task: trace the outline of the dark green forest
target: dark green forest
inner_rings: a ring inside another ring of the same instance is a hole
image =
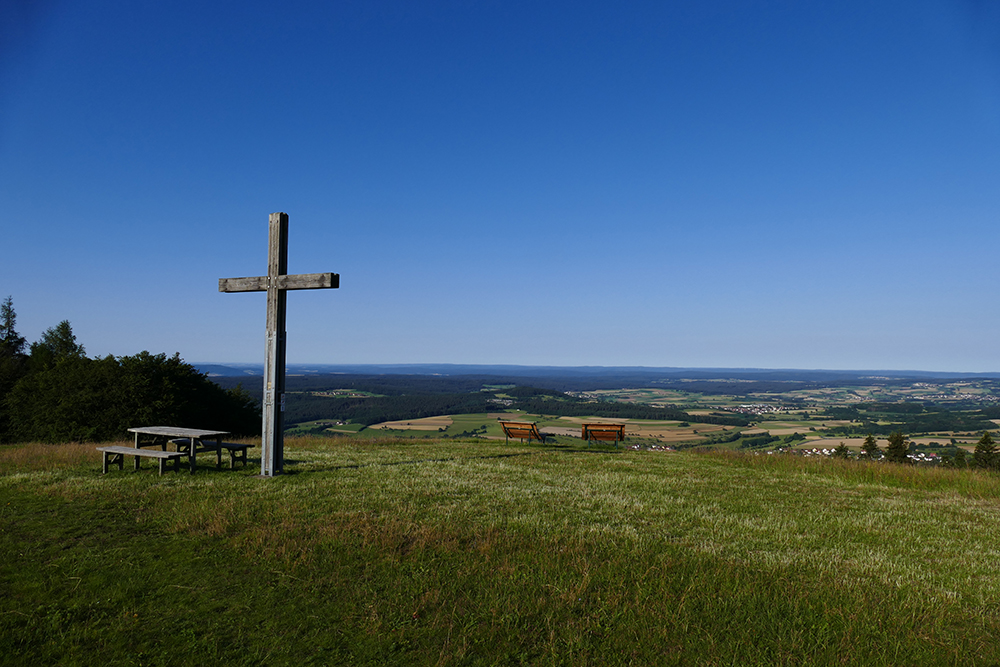
[[[404,386],[419,385],[424,390],[416,393],[402,393],[399,387],[393,388],[393,395],[366,397],[336,397],[315,395],[316,390],[302,391],[296,382],[296,389],[288,394],[285,421],[287,425],[318,420],[336,420],[367,425],[388,421],[415,419],[445,414],[482,413],[516,409],[531,413],[558,416],[581,416],[682,421],[742,426],[750,422],[745,416],[736,414],[692,415],[679,409],[663,408],[613,401],[586,401],[556,391],[522,386],[511,387],[496,391],[482,391],[482,380],[468,386],[467,392],[429,392],[426,385],[403,379]],[[387,378],[379,378],[370,383],[361,377],[343,381],[338,378],[336,387],[376,393],[387,389]],[[318,386],[321,380],[316,380],[311,386]],[[330,389],[328,378],[325,389]]]
[[[259,435],[261,426],[257,399],[240,386],[224,389],[175,355],[141,353],[130,356],[88,357],[66,320],[44,332],[40,340],[30,345],[16,332],[16,315],[10,296],[0,305],[0,442],[38,441],[42,442],[107,441],[127,437],[127,428],[146,425],[183,425],[189,427],[228,431],[238,435]]]

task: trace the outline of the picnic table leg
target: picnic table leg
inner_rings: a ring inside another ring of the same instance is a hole
[[[193,437],[189,439],[189,461],[190,473],[194,474],[196,467],[196,460],[197,440]]]
[[[216,442],[217,465],[217,469],[221,469],[222,460],[222,456],[221,437],[217,437]]]
[[[108,470],[108,457],[109,453],[107,452],[102,452],[103,456],[103,474],[107,474]]]
[[[134,468],[137,472],[140,468],[140,457],[135,455],[134,460]],[[139,435],[137,432],[135,435],[135,442],[134,446],[137,450],[140,447],[139,442]],[[123,465],[124,456],[121,456],[122,464]]]

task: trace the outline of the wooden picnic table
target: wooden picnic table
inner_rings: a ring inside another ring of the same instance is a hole
[[[171,440],[180,439],[187,439],[187,450],[186,454],[189,458],[190,472],[194,474],[196,467],[196,454],[200,451],[215,451],[220,465],[221,463],[221,453],[223,437],[227,436],[230,432],[166,426],[148,426],[144,427],[129,428],[128,431],[135,435],[134,448],[151,447],[160,446],[164,452]],[[135,456],[135,468],[139,469],[139,456]],[[177,444],[179,450],[186,445]]]

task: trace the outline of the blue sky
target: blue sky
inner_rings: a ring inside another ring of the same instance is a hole
[[[3,210],[0,297],[13,296],[20,333],[30,340],[67,318],[90,355],[178,352],[189,362],[260,362],[263,356],[264,295],[217,293],[218,278],[264,274],[268,213],[285,210],[290,216],[289,272],[339,272],[341,289],[289,294],[288,361],[322,363],[470,363],[1000,371],[997,254],[1000,226],[1000,3],[967,1],[803,2],[295,2],[143,2],[11,0],[0,9],[0,206]]]

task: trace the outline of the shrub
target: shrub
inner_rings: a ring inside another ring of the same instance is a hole
[[[129,427],[148,425],[173,425],[229,431],[239,435],[260,434],[260,419],[255,400],[240,386],[226,391],[177,356],[143,352],[135,356],[94,359],[79,357],[63,359],[49,368],[27,375],[16,384],[7,397],[10,439],[17,441],[35,440],[44,442],[99,441],[122,438]]]

